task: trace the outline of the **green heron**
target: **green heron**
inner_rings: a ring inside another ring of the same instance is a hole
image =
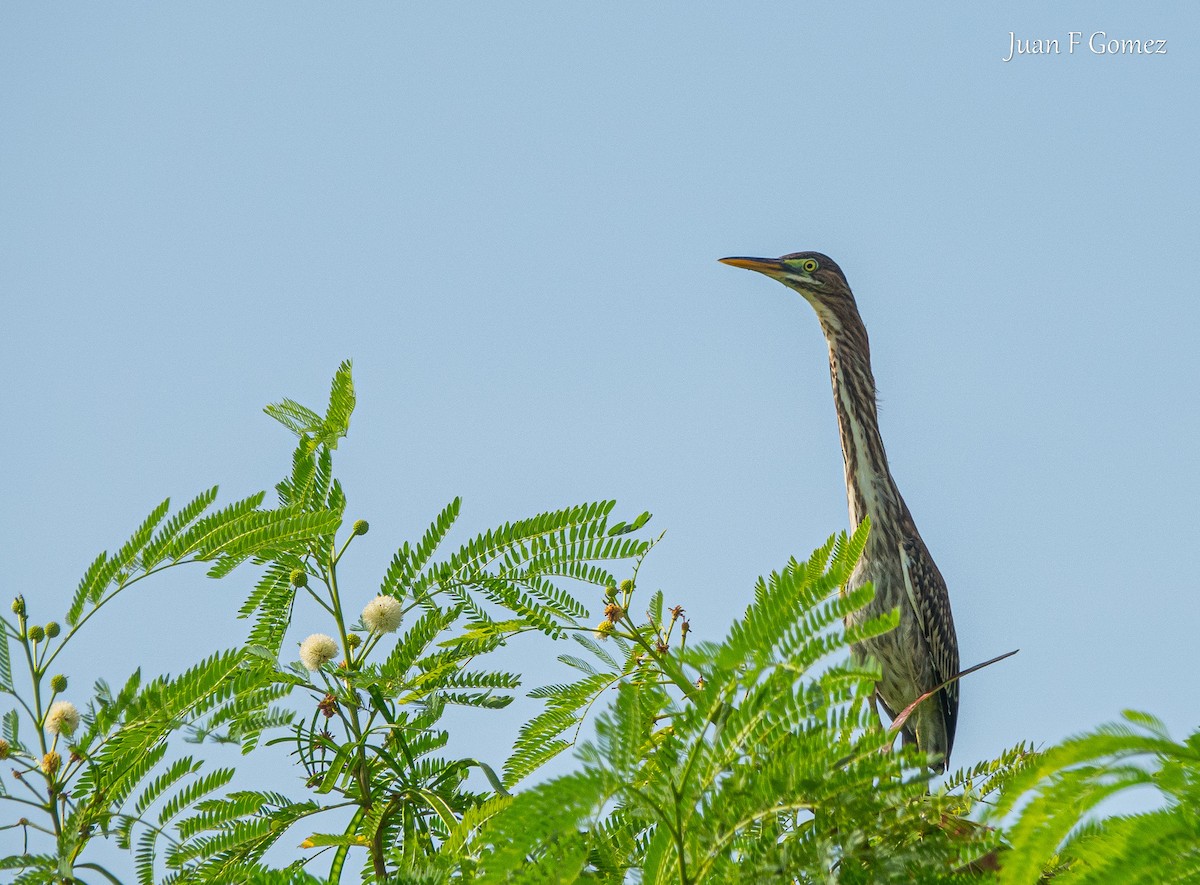
[[[932,558],[891,475],[878,426],[875,384],[871,367],[867,333],[846,278],[836,262],[817,252],[798,252],[777,259],[736,257],[720,259],[723,263],[763,273],[801,294],[815,310],[828,343],[831,380],[844,460],[850,524],[853,530],[868,516],[871,524],[867,545],[848,584],[852,589],[870,581],[876,590],[872,603],[846,620],[852,624],[899,607],[899,627],[853,648],[858,657],[869,654],[877,660],[882,671],[875,694],[891,719],[926,694],[959,674],[959,653],[946,584]],[[901,729],[906,743],[914,741],[937,769],[945,770],[953,746],[959,703],[958,681],[951,681],[915,708]]]

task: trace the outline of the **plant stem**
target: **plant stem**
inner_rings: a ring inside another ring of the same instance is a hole
[[[197,559],[181,559],[152,569],[125,581],[95,603],[62,637],[53,653],[42,662],[43,672],[48,669],[50,665],[72,637],[108,602],[112,600],[119,592],[153,575],[177,566],[202,561]]]
[[[47,755],[50,749],[46,742],[44,726],[45,712],[42,705],[40,679],[43,671],[38,668],[28,635],[28,628],[22,623],[22,643],[31,676],[33,699],[33,710],[39,743],[43,758]],[[55,837],[60,838],[62,834],[62,824],[53,792],[54,778],[56,774],[44,774],[47,784],[47,795],[42,806],[52,819]]]
[[[119,879],[104,868],[94,863],[90,863],[79,864],[78,869],[90,869],[100,874],[116,885],[122,885]]]
[[[350,673],[353,657],[341,602],[336,570],[337,562],[351,540],[347,539],[341,550],[331,557],[328,572],[328,584],[331,595],[332,610],[345,656],[346,675],[343,681],[347,691],[347,704],[350,714],[346,719],[356,744],[355,778],[358,782],[360,807],[368,814],[373,805],[368,761],[359,715],[360,710]],[[384,882],[388,879],[388,872],[384,856],[381,834],[384,827],[380,826],[371,842],[370,848],[373,868],[377,881]]]
[[[683,836],[683,822],[680,815],[681,795],[672,782],[671,790],[674,801],[674,809],[675,825],[670,829],[675,842],[679,859],[680,885],[690,885],[691,880],[687,872],[686,848]]]
[[[645,640],[626,611],[621,620],[627,625],[629,632],[627,638],[631,638],[645,649],[654,661],[658,662],[661,671],[690,699],[694,699],[698,691],[697,687],[689,680],[677,663],[669,654],[661,654]]]

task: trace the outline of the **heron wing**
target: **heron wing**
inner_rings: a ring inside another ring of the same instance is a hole
[[[945,581],[920,537],[910,537],[900,544],[900,555],[904,568],[905,588],[930,654],[935,679],[934,684],[926,687],[926,691],[958,674],[960,669],[959,656],[948,592]],[[948,741],[947,759],[953,744],[959,705],[959,684],[956,680],[943,688],[934,699],[939,699]]]

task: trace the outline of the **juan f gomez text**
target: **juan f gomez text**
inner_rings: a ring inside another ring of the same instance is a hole
[[[1001,61],[1008,62],[1021,55],[1058,55],[1065,54],[1074,55],[1078,47],[1082,53],[1084,45],[1090,54],[1103,56],[1130,55],[1167,55],[1167,40],[1154,38],[1125,38],[1111,37],[1104,31],[1094,31],[1085,39],[1082,31],[1069,31],[1063,41],[1059,37],[1041,38],[1023,38],[1010,31],[1008,51]]]

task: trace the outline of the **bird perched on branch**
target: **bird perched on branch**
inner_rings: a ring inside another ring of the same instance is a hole
[[[875,389],[866,330],[843,272],[828,256],[814,252],[798,252],[777,259],[738,257],[720,259],[725,264],[762,273],[798,292],[815,310],[828,344],[830,372],[842,447],[851,528],[856,529],[865,517],[871,521],[867,546],[848,584],[852,589],[870,581],[876,590],[873,602],[847,619],[849,625],[899,607],[899,626],[894,630],[862,642],[853,651],[876,658],[883,674],[876,686],[876,696],[892,719],[916,700],[958,674],[960,657],[946,585],[930,554],[891,475],[878,426]],[[952,681],[916,707],[902,727],[906,743],[913,741],[929,756],[934,769],[945,770],[953,746],[959,703],[958,681]]]

